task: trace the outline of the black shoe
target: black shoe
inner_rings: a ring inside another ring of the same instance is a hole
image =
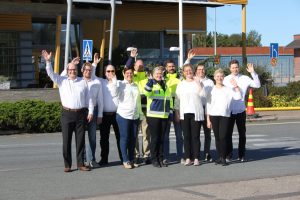
[[[248,161],[244,158],[246,157],[239,157],[238,160],[240,162],[246,162]]]
[[[153,162],[152,163],[152,164],[154,167],[161,168],[161,166],[159,162],[155,161]]]
[[[101,166],[103,166],[108,165],[108,161],[101,160],[97,163]]]
[[[222,158],[220,160],[221,162],[219,163],[223,165],[221,166],[227,166],[228,164],[226,161],[226,159]]]
[[[160,166],[163,167],[168,167],[168,164],[166,160],[162,161],[160,161]]]
[[[221,164],[221,159],[219,157],[216,161],[215,159],[215,165],[217,165]]]
[[[232,160],[232,154],[230,152],[230,154],[226,156],[226,162],[231,162]]]
[[[151,164],[151,160],[148,158],[144,158],[143,163],[143,164],[147,165]]]

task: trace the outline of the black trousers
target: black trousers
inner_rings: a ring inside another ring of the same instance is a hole
[[[62,131],[63,145],[63,152],[64,164],[66,168],[71,168],[72,164],[72,153],[71,148],[73,131],[74,133],[75,131],[76,154],[77,162],[77,167],[79,167],[83,166],[83,158],[85,142],[85,129],[87,113],[85,109],[81,109],[83,110],[77,112],[71,111],[69,111],[62,109],[61,122]]]
[[[112,125],[113,127],[116,139],[118,152],[120,160],[122,161],[122,156],[120,148],[120,134],[118,125],[116,119],[116,113],[105,113],[104,111],[103,115],[102,122],[100,125],[100,145],[101,151],[100,155],[102,163],[103,162],[108,162],[109,148],[109,143],[110,129]]]
[[[204,157],[206,154],[210,154],[211,140],[211,129],[207,127],[207,121],[206,116],[205,114],[204,121],[200,121],[200,132],[201,130],[201,126],[203,127],[204,135],[205,136],[204,139]],[[200,141],[200,147],[201,145],[201,139]]]
[[[200,157],[200,123],[199,121],[195,121],[195,115],[191,113],[188,113],[184,114],[184,120],[181,120],[181,125],[183,133],[184,139],[184,151],[185,159],[199,159]]]
[[[147,117],[148,129],[149,127],[150,135],[150,151],[152,162],[156,162],[163,161],[163,153],[164,135],[167,127],[168,121],[168,119],[158,118],[151,117]]]
[[[220,158],[226,158],[228,146],[228,138],[229,134],[228,129],[230,119],[229,117],[217,116],[210,116],[210,120],[212,124],[212,128],[214,133],[217,152]]]
[[[231,114],[229,125],[229,130],[228,145],[228,154],[231,155],[232,155],[233,147],[232,138],[234,126],[235,122],[236,123],[238,131],[239,137],[238,153],[238,157],[240,158],[245,156],[246,144],[246,113],[244,110],[244,112],[236,114]]]

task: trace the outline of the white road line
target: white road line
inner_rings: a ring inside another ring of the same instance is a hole
[[[262,143],[253,144],[251,145],[259,147],[272,146],[276,146],[278,145],[283,146],[295,144],[300,144],[300,141],[280,141],[278,142],[274,142]]]

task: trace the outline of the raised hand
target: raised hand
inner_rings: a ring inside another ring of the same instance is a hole
[[[255,72],[254,70],[254,66],[253,63],[248,63],[247,66],[246,70],[250,73]]]
[[[117,80],[117,78],[115,74],[111,73],[106,73],[106,76],[107,80],[114,82],[118,81]]]
[[[74,59],[70,62],[73,63],[74,65],[78,65],[80,61],[80,57],[77,57],[73,58]]]
[[[52,57],[52,52],[48,53],[46,50],[42,50],[42,55],[44,59],[46,62],[50,62],[50,61]]]
[[[230,81],[234,88],[238,87],[237,82],[234,78],[230,78],[232,79]]]
[[[101,56],[100,58],[99,53],[95,53],[94,55],[94,59],[93,63],[97,65],[101,60]]]
[[[190,50],[189,50],[188,54],[187,59],[190,60],[196,55],[194,51],[192,49]]]
[[[138,54],[137,52],[137,48],[133,48],[131,51],[130,56],[136,58]]]

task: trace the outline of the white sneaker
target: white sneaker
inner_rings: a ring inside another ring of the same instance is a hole
[[[180,163],[180,164],[184,165],[185,163],[185,159],[181,158]]]
[[[188,166],[189,166],[193,164],[191,160],[189,158],[185,160],[185,164],[183,165]]]
[[[93,160],[92,162],[91,160],[89,164],[91,168],[99,168],[100,166],[97,162]]]
[[[194,159],[194,166],[199,166],[200,164],[199,160],[198,159]]]

